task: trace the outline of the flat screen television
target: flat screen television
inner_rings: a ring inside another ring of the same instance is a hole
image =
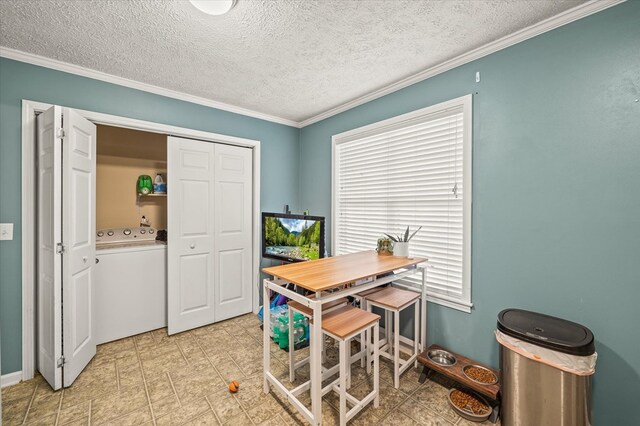
[[[325,249],[324,237],[325,233],[325,217],[262,212],[262,257],[294,262],[318,259],[324,257]]]

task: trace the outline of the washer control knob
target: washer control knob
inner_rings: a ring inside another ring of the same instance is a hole
[[[129,236],[127,235],[131,235],[131,230],[129,229],[124,229],[123,232],[123,234]]]
[[[146,230],[144,229],[140,229],[139,233],[141,234],[145,234],[146,232]]]
[[[113,230],[109,230],[107,233],[108,236],[112,236],[114,235],[114,231]]]
[[[99,231],[98,233],[97,231],[97,235],[98,237],[102,237],[104,236],[104,232],[103,231]]]
[[[152,228],[150,229],[149,230],[149,234],[154,234],[155,230]]]

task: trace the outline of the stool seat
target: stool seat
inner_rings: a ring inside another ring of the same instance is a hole
[[[373,302],[387,308],[395,310],[400,310],[412,303],[417,299],[421,297],[419,293],[413,291],[405,290],[393,287],[387,287],[379,291],[365,297],[366,300]]]
[[[376,293],[384,289],[384,287],[374,287],[374,288],[360,292],[355,294],[356,297],[365,297],[374,293]]]
[[[313,317],[313,312],[312,308],[308,307],[297,301],[290,300],[286,303],[294,309],[302,313],[308,317]],[[323,312],[333,308],[340,305],[347,304],[349,299],[345,298],[342,298],[337,300],[323,304],[322,309]],[[313,296],[309,298],[314,298]]]
[[[350,305],[347,305],[323,315],[322,324],[322,329],[329,334],[339,338],[344,339],[356,334],[369,327],[380,319],[379,315],[356,308]]]

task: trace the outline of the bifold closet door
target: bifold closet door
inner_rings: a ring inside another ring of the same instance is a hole
[[[38,369],[54,390],[71,385],[96,354],[96,342],[93,331],[93,275],[95,258],[96,126],[71,109],[53,106],[38,117],[38,214],[38,270],[37,289],[38,335]]]
[[[58,133],[62,126],[62,107],[54,106],[38,116],[37,121],[38,190],[37,205],[37,311],[38,326],[37,331],[37,369],[54,390],[62,388],[62,367],[57,364],[62,357],[62,256],[57,253],[57,243],[62,242],[62,143]]]
[[[251,280],[252,260],[252,218],[253,180],[252,149],[220,144],[215,144],[215,194],[214,213],[215,235],[215,319],[217,321],[252,312],[252,284]]]
[[[172,334],[202,326],[214,322],[214,189],[214,143],[172,137],[168,137],[167,155],[168,219],[168,257],[167,262],[168,294],[168,333]]]
[[[64,133],[63,144],[62,191],[62,231],[64,248],[62,264],[63,313],[63,354],[64,358],[63,381],[65,387],[70,386],[95,355],[97,346],[93,326],[93,296],[95,263],[96,197],[96,143],[97,127],[74,110],[63,107],[63,125]]]

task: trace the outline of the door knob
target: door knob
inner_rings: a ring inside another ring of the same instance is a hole
[[[84,263],[86,263],[88,258],[86,257],[88,256],[83,256],[82,259]]]
[[[193,249],[195,248],[195,244],[190,244],[190,248]]]

